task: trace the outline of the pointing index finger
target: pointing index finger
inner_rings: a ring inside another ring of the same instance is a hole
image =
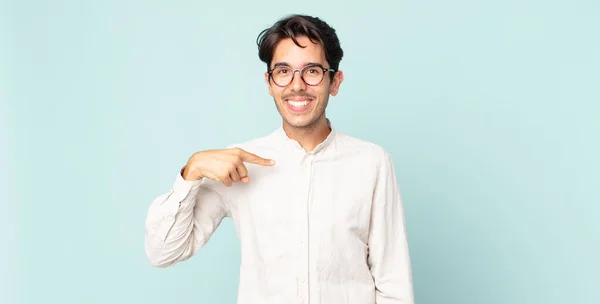
[[[273,160],[264,158],[254,154],[246,151],[242,149],[238,149],[240,157],[241,157],[242,161],[259,165],[268,166],[274,165],[275,161]]]

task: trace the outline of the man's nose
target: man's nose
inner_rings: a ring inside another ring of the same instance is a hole
[[[306,85],[302,78],[302,71],[296,70],[294,71],[293,72],[293,77],[291,85],[291,89],[295,91],[298,91],[305,90],[306,86]],[[296,72],[298,72],[298,73],[296,76]]]

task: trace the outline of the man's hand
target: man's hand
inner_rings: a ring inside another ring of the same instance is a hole
[[[209,150],[198,152],[191,156],[186,165],[183,174],[184,179],[190,181],[201,180],[199,179],[206,178],[221,182],[227,186],[231,186],[235,182],[249,183],[248,171],[243,163],[251,163],[264,166],[272,166],[274,161],[260,157],[254,154],[248,152],[240,148],[230,148],[232,149]]]

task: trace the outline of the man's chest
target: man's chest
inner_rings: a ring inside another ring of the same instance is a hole
[[[353,238],[359,241],[367,242],[372,200],[377,175],[372,166],[364,162],[330,161],[332,160],[279,164],[279,168],[261,168],[250,182],[255,183],[237,192],[232,203],[235,210],[236,221],[244,225],[245,231],[251,231],[255,238],[270,242],[276,240],[283,242],[290,238],[317,240],[321,242],[335,242],[337,238]]]

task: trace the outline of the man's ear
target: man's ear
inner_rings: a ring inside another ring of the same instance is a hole
[[[266,71],[264,75],[265,81],[266,85],[267,84],[270,97],[271,96],[273,96],[273,94],[271,90],[271,85],[269,79],[270,81],[269,77],[269,73],[267,72]]]
[[[333,96],[336,96],[339,90],[339,88],[344,79],[343,72],[340,70],[338,70],[335,74],[331,83],[329,87],[330,94]]]

